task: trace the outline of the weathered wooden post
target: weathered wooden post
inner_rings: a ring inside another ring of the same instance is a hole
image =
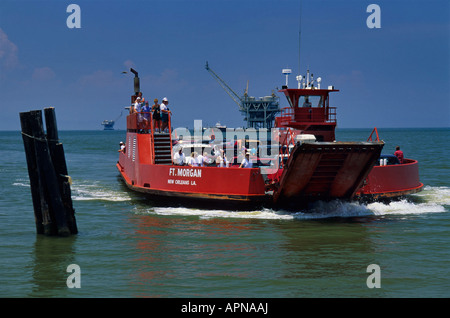
[[[39,234],[66,236],[78,233],[70,194],[70,185],[68,181],[67,171],[62,144],[59,143],[54,113],[54,109],[51,108],[46,111],[46,119],[47,129],[50,135],[46,136],[43,129],[42,111],[32,111],[25,113],[20,113],[22,129],[22,133],[28,166],[37,232]]]
[[[31,117],[31,112],[20,113],[20,118],[22,130],[22,135],[25,151],[28,170],[30,182],[33,205],[34,209],[36,228],[38,234],[45,234],[43,219],[43,211],[45,202],[43,202],[43,195],[41,192],[42,188],[40,185],[39,176],[37,168],[35,148],[34,139],[32,138],[33,134],[30,121]]]
[[[70,184],[71,186],[71,179],[68,175],[68,171],[65,159],[63,144],[59,142],[56,118],[55,112],[53,107],[44,109],[45,118],[47,133],[47,140],[49,147],[51,157],[57,177],[61,198],[65,208],[67,224],[72,235],[78,233],[75,217],[75,213],[72,202]]]

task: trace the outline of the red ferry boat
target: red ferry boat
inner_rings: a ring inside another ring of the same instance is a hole
[[[171,121],[169,116],[167,132],[158,132],[152,127],[152,113],[130,113],[127,118],[126,149],[120,152],[117,168],[126,185],[132,190],[144,193],[156,198],[166,198],[169,203],[175,198],[209,202],[236,203],[240,205],[244,203],[261,203],[286,207],[300,207],[312,201],[337,199],[350,200],[392,198],[420,191],[423,185],[419,181],[418,162],[407,158],[403,164],[377,166],[384,143],[379,139],[375,128],[376,138],[371,137],[365,142],[335,142],[336,108],[329,106],[329,94],[338,91],[331,87],[324,89],[316,88],[308,83],[306,87],[295,89],[284,87],[279,91],[286,95],[289,104],[275,120],[276,133],[272,137],[277,150],[268,157],[261,158],[259,150],[264,150],[264,145],[248,157],[254,161],[253,168],[240,168],[240,163],[233,159],[228,169],[216,165],[217,152],[207,150],[205,155],[211,161],[203,166],[174,165],[174,154],[183,148],[187,158],[195,148],[203,155],[204,148],[178,140],[172,132]],[[236,154],[241,150],[236,148],[238,142],[226,143],[216,139],[217,145],[221,145]],[[132,105],[139,94],[139,78],[133,69],[135,76],[135,94],[130,97]]]

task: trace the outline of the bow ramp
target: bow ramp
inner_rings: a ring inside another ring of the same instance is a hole
[[[383,142],[317,142],[313,143],[304,143],[295,146],[283,171],[278,188],[274,194],[275,201],[279,203],[286,202],[291,202],[295,199],[305,202],[316,200],[343,199],[351,199],[362,185],[365,179],[379,157],[384,144]]]

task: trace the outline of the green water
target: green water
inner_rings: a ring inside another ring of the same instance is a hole
[[[182,298],[211,297],[226,298],[377,297],[449,297],[450,194],[448,154],[449,129],[381,130],[379,131],[386,142],[385,152],[389,153],[397,143],[401,144],[406,156],[419,160],[421,177],[425,190],[409,199],[389,204],[374,203],[367,205],[337,202],[317,204],[312,211],[291,213],[270,210],[226,211],[219,208],[209,210],[179,207],[155,206],[144,197],[129,191],[119,179],[115,166],[119,141],[126,139],[124,131],[59,132],[64,146],[69,173],[73,179],[72,194],[80,234],[68,238],[48,237],[36,234],[28,175],[20,132],[0,132],[0,141],[3,145],[0,165],[0,297],[143,297]],[[338,130],[338,140],[363,140],[370,134],[370,130]],[[66,281],[70,274],[66,269],[72,263],[80,267],[81,288],[68,288]],[[369,274],[366,268],[371,264],[379,264],[381,288],[368,288],[367,281]],[[411,140],[412,132],[417,138]]]

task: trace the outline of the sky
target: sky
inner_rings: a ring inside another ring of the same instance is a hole
[[[236,105],[205,68],[205,61],[240,96],[249,82],[249,96],[261,97],[276,93],[280,98],[280,107],[289,107],[286,98],[278,91],[286,80],[281,69],[290,67],[293,72],[289,78],[289,87],[296,87],[295,75],[305,75],[307,70],[322,78],[322,88],[332,85],[340,91],[331,94],[330,106],[337,106],[338,128],[367,128],[450,127],[450,0],[182,0],[132,0],[90,1],[70,0],[22,1],[0,0],[0,130],[20,130],[19,112],[55,107],[59,130],[100,130],[104,119],[117,119],[115,129],[126,129],[126,108],[130,103],[130,96],[134,93],[132,67],[138,71],[143,95],[147,100],[168,98],[173,117],[172,127],[193,127],[194,120],[201,119],[204,126],[220,123],[229,127],[242,127],[246,125]],[[366,10],[370,4],[378,4],[380,28],[368,28],[367,19],[375,12]],[[67,11],[69,4],[78,4],[80,20],[73,20],[72,10]],[[80,28],[68,28],[68,17],[71,22],[80,21]]]

